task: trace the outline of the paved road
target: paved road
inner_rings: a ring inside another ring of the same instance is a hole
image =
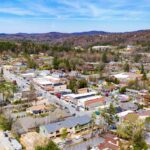
[[[81,116],[86,114],[90,116],[91,116],[91,115],[94,110],[90,111],[77,111],[76,108],[72,107],[72,104],[69,103],[63,100],[58,98],[54,95],[52,95],[47,91],[43,90],[40,86],[36,85],[34,85],[35,88],[37,92],[37,94],[41,95],[45,98],[49,100],[51,102],[56,104],[57,103],[64,107],[65,108],[66,106],[69,110],[71,114],[76,114],[76,116]],[[26,80],[22,77],[7,70],[4,70],[4,78],[8,80],[12,81],[16,80],[18,87],[19,85],[20,90],[22,90],[28,88],[29,88],[30,82]]]

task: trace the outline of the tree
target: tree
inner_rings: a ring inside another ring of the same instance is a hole
[[[5,118],[5,116],[1,115],[0,116],[0,129],[5,130],[3,131],[10,130],[11,130],[12,122],[12,120],[10,119]]]
[[[143,81],[147,80],[147,76],[146,72],[144,72],[142,78],[142,80],[145,80]]]
[[[0,92],[2,95],[3,99],[1,100],[5,101],[10,100],[8,99],[14,96],[14,92],[16,92],[17,88],[18,87],[14,84],[10,82],[4,82],[0,84]]]
[[[101,62],[100,63],[98,67],[99,72],[100,74],[99,73],[100,77],[101,78],[102,78],[102,74],[105,68],[105,63]]]
[[[37,99],[36,98],[36,90],[34,86],[34,84],[30,83],[30,88],[29,86],[30,90],[28,97],[28,106],[29,104],[32,100],[35,100],[35,104]]]
[[[128,140],[130,144],[130,148],[132,146],[134,150],[147,150],[147,145],[144,139],[144,125],[142,121],[138,120],[134,122],[129,122],[125,121],[120,124],[117,128],[117,133],[119,137],[123,138]]]
[[[62,63],[59,63],[59,67],[57,68],[62,69],[66,69],[66,64],[64,62],[60,62]],[[56,68],[56,67],[55,66],[55,68]]]
[[[58,69],[59,67],[59,61],[57,57],[54,57],[53,62],[53,67],[54,69]]]
[[[150,117],[147,117],[145,120],[145,126],[146,130],[150,130]]]
[[[123,87],[119,89],[119,91],[122,95],[123,94],[126,92],[126,87]]]
[[[108,52],[104,52],[102,55],[102,59],[101,57],[103,63],[107,63],[108,62],[107,53]]]
[[[134,150],[147,150],[147,148],[148,148],[143,135],[143,131],[141,130],[137,131],[136,131],[135,135],[133,137],[133,144]]]
[[[77,80],[75,79],[73,79],[69,81],[69,83],[68,88],[72,90],[72,92],[76,93],[77,91],[77,87],[76,83],[77,85]]]
[[[129,72],[130,71],[130,67],[128,63],[126,62],[124,66],[124,70],[125,72]]]
[[[116,121],[118,120],[118,116],[116,114],[116,110],[112,103],[111,103],[108,109],[104,109],[101,111],[101,115],[102,115],[106,122],[109,126],[115,125]]]
[[[135,54],[134,56],[134,60],[137,64],[139,62],[141,58],[141,54]]]
[[[3,77],[3,68],[1,68],[0,76]]]
[[[108,110],[108,113],[114,115],[116,114],[116,110],[113,104],[111,103]]]
[[[35,61],[31,58],[29,54],[25,54],[24,56],[27,61],[27,65],[29,68],[36,69],[38,66]]]
[[[83,88],[87,87],[87,81],[84,79],[82,79],[78,81],[78,88]]]
[[[34,149],[37,150],[60,150],[56,144],[52,141],[49,141],[49,143],[47,145],[42,147],[43,146],[38,146]]]
[[[66,138],[68,134],[67,129],[68,128],[64,128],[63,130],[62,128],[61,134],[61,138],[64,139]]]
[[[145,70],[144,71],[144,66],[145,65],[141,64],[141,74],[144,74]]]
[[[115,53],[114,57],[114,61],[117,62],[119,61],[119,56],[120,54],[119,53]]]
[[[65,59],[64,62],[67,70],[70,71],[71,71],[71,67],[70,63],[68,59]]]

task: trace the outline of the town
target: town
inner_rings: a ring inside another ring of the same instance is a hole
[[[47,45],[38,46],[41,44],[30,45],[33,43],[23,43],[21,47],[22,51],[18,53],[17,48],[19,44],[13,45],[6,42],[0,42],[1,53],[0,60],[0,146],[0,150],[88,150],[133,150],[147,150],[150,146],[150,54],[147,49],[150,47],[132,44],[127,44],[123,46],[117,45],[96,44],[87,48],[80,46],[71,47],[63,46],[47,47]],[[6,53],[4,49],[9,49],[10,51]]]

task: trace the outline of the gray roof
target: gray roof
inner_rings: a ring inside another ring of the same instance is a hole
[[[137,110],[138,109],[137,105],[132,102],[128,101],[130,102],[123,103],[121,104],[121,108],[125,110]]]
[[[83,125],[88,123],[92,120],[91,119],[89,116],[85,115],[84,116],[76,117],[72,117],[60,122],[49,124],[43,126],[47,131],[49,133],[54,132],[62,128],[70,128],[74,127],[78,125]]]

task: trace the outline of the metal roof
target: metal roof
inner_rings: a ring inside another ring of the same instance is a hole
[[[84,116],[76,117],[72,117],[60,122],[49,124],[42,126],[43,127],[47,130],[48,133],[51,133],[56,131],[62,128],[70,128],[74,127],[78,125],[83,125],[88,123],[92,120],[91,119],[89,116],[85,115]]]

